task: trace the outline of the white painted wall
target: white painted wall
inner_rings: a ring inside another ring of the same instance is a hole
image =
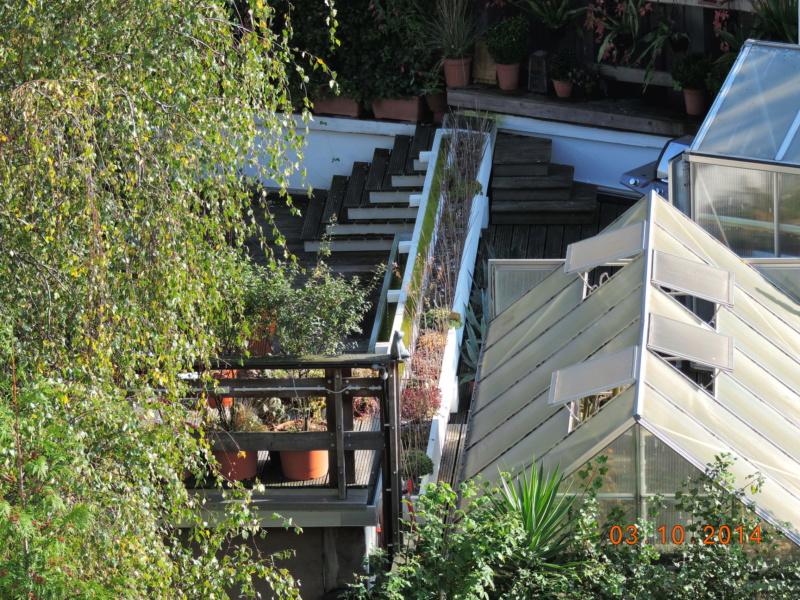
[[[602,191],[621,191],[631,195],[636,195],[618,182],[622,173],[658,159],[661,150],[670,138],[645,134],[616,131],[507,115],[497,115],[498,125],[501,132],[533,135],[537,137],[548,138],[553,141],[551,161],[558,164],[566,164],[575,166],[575,180],[598,185]]]
[[[413,135],[415,128],[414,124],[391,123],[350,119],[315,115],[309,125],[301,168],[290,179],[290,190],[295,191],[302,189],[302,179],[300,172],[304,166],[307,173],[306,179],[311,188],[328,189],[334,175],[351,175],[353,162],[371,162],[375,148],[392,148],[394,135]],[[243,170],[248,177],[255,177],[256,168],[247,168]],[[261,183],[268,188],[277,187],[272,179]],[[302,132],[302,122],[297,116],[298,129]],[[259,138],[258,143],[264,144],[269,142],[266,138]],[[290,153],[291,161],[297,162],[296,154]]]

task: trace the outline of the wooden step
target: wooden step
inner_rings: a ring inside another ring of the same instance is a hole
[[[330,188],[321,219],[321,223],[325,225],[337,218],[348,187],[349,177],[341,175],[334,175],[332,179]]]
[[[348,213],[349,209],[359,207],[364,195],[364,188],[369,168],[369,163],[361,162],[354,162],[346,193],[339,212],[339,222],[348,220]]]
[[[302,228],[301,235],[301,240],[314,240],[318,239],[321,226],[321,219],[327,199],[327,191],[323,190],[315,189],[309,197],[309,202]]]
[[[589,224],[593,222],[595,213],[597,209],[596,186],[575,181],[570,197],[566,200],[550,201],[539,201],[521,200],[499,201],[492,200],[491,213],[491,223],[496,224]]]
[[[362,223],[355,223],[328,225],[326,229],[326,234],[337,237],[341,235],[363,235],[376,234],[374,235],[413,233],[414,227],[414,222],[372,222],[370,223],[364,222]]]
[[[501,176],[548,176],[548,164],[542,163],[499,164],[494,162],[492,168],[492,173],[494,177]]]
[[[501,134],[497,136],[493,157],[493,164],[548,164],[551,158],[552,140],[544,138],[506,134]]]
[[[492,179],[492,189],[543,189],[548,188],[571,187],[574,175],[574,167],[570,165],[549,164],[547,175],[537,176],[501,176],[495,175]]]
[[[409,197],[412,193],[411,191],[391,190],[381,190],[379,191],[369,191],[369,200],[371,204],[394,203],[407,205],[409,201]]]
[[[423,174],[418,175],[414,174],[412,175],[392,175],[391,182],[393,187],[404,188],[412,188],[421,189],[423,188],[426,176]]]
[[[419,154],[430,150],[432,146],[435,133],[436,127],[432,125],[428,125],[418,124],[415,128],[414,134],[406,160],[404,173],[409,174],[421,170],[414,164],[414,160],[419,158]]]
[[[384,189],[383,184],[390,156],[390,150],[381,148],[376,148],[373,155],[373,159],[370,165],[366,180],[365,187],[366,191],[380,190]]]
[[[415,219],[417,215],[418,209],[413,207],[377,206],[372,207],[364,207],[348,208],[347,221],[360,220],[393,219]]]
[[[402,135],[395,135],[394,142],[387,168],[387,174],[395,176],[399,176],[405,173],[406,160],[409,152],[412,140],[412,136]]]
[[[392,249],[394,236],[387,236],[384,238],[377,238],[371,239],[367,238],[361,239],[332,239],[327,241],[326,244],[330,251],[341,252],[389,251]],[[323,242],[321,241],[304,241],[304,252],[318,252]]]

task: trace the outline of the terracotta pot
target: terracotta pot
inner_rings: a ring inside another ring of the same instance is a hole
[[[281,466],[284,476],[293,480],[303,481],[322,477],[326,475],[329,467],[328,462],[329,452],[325,450],[297,451],[289,451],[281,450]]]
[[[229,407],[233,405],[233,397],[223,397],[219,398],[211,397],[207,397],[207,403],[210,408],[218,408],[218,400],[221,401],[222,407]],[[215,379],[221,379],[236,378],[236,370],[221,370],[221,371],[213,373],[212,377]]]
[[[571,82],[565,82],[553,80],[554,90],[555,88],[556,93],[559,98],[568,98],[572,95],[573,83]]]
[[[509,65],[499,64],[495,64],[499,89],[507,91],[516,90],[519,82],[519,63]]]
[[[425,99],[429,110],[434,113],[442,113],[446,112],[448,108],[446,91],[435,94],[426,94]]]
[[[706,106],[705,95],[705,90],[697,90],[683,89],[686,110],[687,114],[695,116],[704,114]]]
[[[465,87],[469,84],[472,60],[471,56],[459,59],[445,59],[443,62],[446,86],[450,87]]]
[[[219,471],[222,476],[229,481],[240,481],[257,476],[258,454],[256,451],[213,451],[212,453],[219,464]]]
[[[421,120],[423,108],[423,101],[421,97],[416,97],[407,100],[397,99],[378,99],[373,101],[372,109],[376,118],[381,119],[396,120],[416,123]]]
[[[361,115],[363,110],[358,102],[349,98],[340,96],[340,97],[321,99],[314,101],[313,112],[321,114],[329,114],[353,117],[357,117]]]

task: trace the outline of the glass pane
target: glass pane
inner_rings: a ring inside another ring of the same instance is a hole
[[[772,173],[749,169],[697,163],[692,163],[693,212],[695,221],[702,227],[741,257],[762,257],[775,255],[774,231],[774,177]]]
[[[754,44],[746,46],[740,59],[740,68],[722,101],[716,114],[711,117],[706,135],[700,142],[698,150],[707,153],[775,160],[785,141],[792,142],[792,125],[800,107],[800,96],[797,92],[796,79],[787,74],[797,73],[800,54],[795,47],[782,48]],[[797,160],[793,145],[783,160]]]
[[[784,257],[800,257],[800,175],[784,174],[779,174],[780,196],[780,210],[779,214],[780,232],[780,255]]]
[[[768,280],[793,298],[796,302],[800,303],[800,265],[794,266],[772,266],[760,264],[753,266]]]
[[[646,494],[660,494],[671,495],[681,489],[681,484],[688,478],[698,476],[698,471],[692,465],[671,448],[644,428],[641,428],[642,444],[644,451],[643,461],[644,477],[642,492]]]
[[[489,268],[491,283],[491,293],[492,317],[499,314],[519,298],[530,290],[554,270],[563,266],[563,260],[489,260]]]

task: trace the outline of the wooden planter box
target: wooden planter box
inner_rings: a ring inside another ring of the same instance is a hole
[[[395,120],[416,123],[420,121],[423,113],[423,97],[416,97],[407,100],[395,99],[378,99],[373,102],[372,109],[376,118],[386,120]]]
[[[354,100],[346,97],[333,97],[335,98],[321,99],[314,101],[314,105],[313,112],[319,114],[328,114],[352,117],[357,117],[361,115],[363,110],[360,104]]]

